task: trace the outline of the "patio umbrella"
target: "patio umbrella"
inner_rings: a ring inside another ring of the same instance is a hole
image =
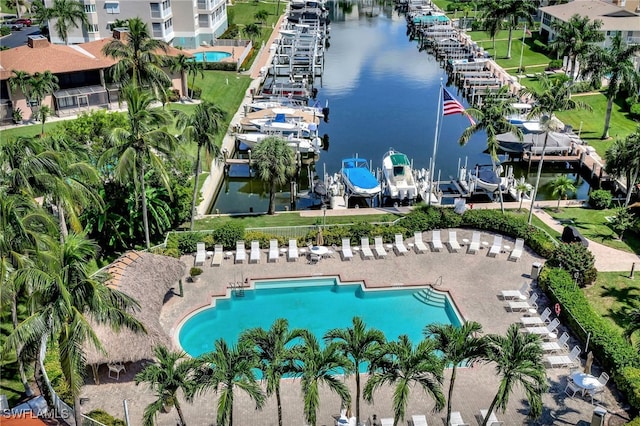
[[[323,246],[324,244],[324,240],[321,226],[318,230],[316,237],[316,245],[319,246]]]
[[[591,369],[593,362],[593,355],[592,351],[589,351],[585,364],[584,371],[584,373],[589,374],[591,374]]]

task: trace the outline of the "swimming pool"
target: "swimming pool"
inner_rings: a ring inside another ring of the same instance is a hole
[[[245,290],[243,296],[232,293],[230,298],[218,299],[214,305],[198,311],[183,321],[178,332],[178,340],[184,351],[193,357],[211,351],[215,340],[221,338],[230,344],[235,344],[240,334],[247,329],[257,327],[269,329],[277,318],[287,318],[290,329],[301,328],[310,330],[320,339],[329,329],[351,327],[353,316],[360,316],[368,326],[381,330],[389,340],[395,340],[400,334],[407,334],[415,344],[423,338],[422,331],[427,324],[438,323],[460,325],[462,320],[449,297],[428,287],[407,289],[403,288],[392,288],[380,290],[364,290],[361,283],[341,283],[337,277],[315,277],[313,278],[255,281],[253,290]]]
[[[223,59],[231,57],[231,53],[216,51],[210,51],[206,52],[200,52],[192,54],[196,62],[219,62]]]

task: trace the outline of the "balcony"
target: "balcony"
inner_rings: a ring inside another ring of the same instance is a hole
[[[197,5],[198,10],[209,11],[213,10],[214,6],[215,6],[215,2],[210,0],[198,0]]]

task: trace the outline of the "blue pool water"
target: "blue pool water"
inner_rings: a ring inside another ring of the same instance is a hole
[[[415,344],[424,338],[422,332],[425,326],[432,323],[440,323],[460,325],[461,321],[448,297],[442,297],[438,307],[428,304],[423,301],[428,289],[396,289],[364,291],[360,284],[339,284],[336,277],[324,277],[304,279],[256,281],[254,290],[246,290],[243,297],[234,296],[230,299],[217,300],[215,307],[206,308],[188,319],[179,330],[179,341],[183,349],[193,357],[211,351],[215,340],[222,338],[229,344],[235,344],[242,331],[259,326],[268,330],[277,318],[287,318],[290,329],[301,328],[310,330],[320,339],[329,329],[350,327],[354,316],[360,316],[368,326],[381,330],[389,340],[395,340],[400,334],[407,334]]]
[[[200,52],[192,54],[196,62],[218,62],[226,58],[231,57],[231,54],[226,52],[212,51],[207,52]]]

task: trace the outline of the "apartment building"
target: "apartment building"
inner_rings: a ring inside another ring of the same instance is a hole
[[[110,38],[117,22],[137,17],[141,18],[148,25],[153,37],[164,41],[174,46],[193,48],[203,44],[212,44],[215,39],[226,30],[227,26],[226,0],[79,0],[83,2],[89,23],[88,27],[79,29],[71,29],[68,37],[70,45]],[[63,44],[62,40],[53,29],[55,24],[55,19],[48,23],[51,30],[51,42],[57,44]],[[46,7],[51,7],[53,0],[45,0]]]

